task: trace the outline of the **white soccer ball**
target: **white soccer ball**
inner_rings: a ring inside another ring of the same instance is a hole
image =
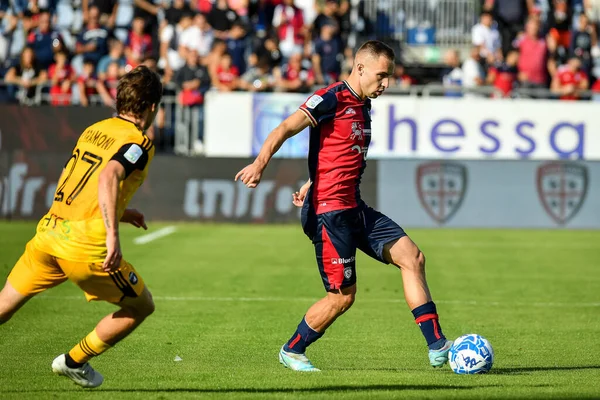
[[[455,341],[449,352],[449,363],[452,370],[458,374],[475,374],[488,372],[492,367],[494,359],[494,354],[492,346],[487,339],[477,334],[469,334],[458,337]]]

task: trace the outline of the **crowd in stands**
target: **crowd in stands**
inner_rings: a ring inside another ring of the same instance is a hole
[[[358,28],[350,23],[352,7],[373,0],[14,0],[0,0],[0,101],[33,101],[43,83],[50,103],[56,105],[79,104],[113,104],[118,80],[125,73],[141,63],[147,65],[161,74],[168,90],[173,90],[180,104],[192,106],[202,104],[206,91],[270,91],[307,92],[317,85],[324,85],[345,78],[351,70],[354,44],[348,37]],[[600,48],[597,41],[597,32],[600,19],[600,0],[479,0],[482,14],[472,30],[472,48],[464,58],[458,50],[448,50],[443,60],[447,68],[439,80],[447,89],[493,87],[495,97],[512,96],[516,89],[545,89],[561,99],[578,99],[583,92],[600,89]],[[421,83],[407,73],[399,60],[391,86],[406,88]],[[451,91],[446,95],[462,95]]]
[[[177,92],[179,102],[185,105],[201,104],[206,90],[286,91],[291,92],[306,91],[315,85],[325,85],[347,76],[352,66],[352,50],[347,48],[350,29],[348,0],[214,0],[172,0],[168,2],[145,0],[134,0],[129,17],[122,17],[124,2],[117,0],[82,0],[82,4],[72,5],[70,19],[63,15],[62,0],[0,0],[0,77],[3,81],[2,100],[27,102],[35,97],[35,88],[43,83],[48,87],[50,102],[55,105],[76,104],[86,106],[94,102],[109,105],[113,104],[118,78],[139,64],[146,64],[161,74],[166,85]]]
[[[472,29],[472,47],[467,58],[461,63],[457,51],[448,51],[445,60],[450,69],[443,77],[444,86],[460,86],[472,89],[487,85],[495,89],[493,95],[499,97],[512,96],[517,89],[531,97],[548,97],[548,89],[551,97],[567,100],[578,100],[585,93],[600,92],[600,49],[597,38],[600,19],[600,0],[483,0],[480,21]]]

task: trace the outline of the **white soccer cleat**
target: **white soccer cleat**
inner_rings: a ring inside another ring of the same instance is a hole
[[[66,364],[66,359],[65,354],[61,354],[52,361],[52,369],[55,374],[64,376],[70,379],[78,385],[87,388],[94,388],[100,386],[103,382],[104,378],[100,373],[96,371],[87,363],[79,368],[69,368]]]
[[[312,365],[312,364],[304,354],[300,354],[289,352],[284,351],[283,346],[279,353],[279,360],[281,364],[290,369],[295,371],[306,372],[319,372],[320,370]]]

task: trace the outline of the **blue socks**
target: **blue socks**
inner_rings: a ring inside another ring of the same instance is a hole
[[[419,326],[430,350],[437,350],[443,347],[446,341],[446,339],[439,324],[435,303],[431,301],[416,308],[412,312],[416,322]]]
[[[300,354],[305,353],[307,347],[318,339],[323,336],[324,333],[317,332],[310,327],[306,322],[304,317],[297,328],[296,332],[292,336],[288,342],[284,346],[284,351],[289,352]]]

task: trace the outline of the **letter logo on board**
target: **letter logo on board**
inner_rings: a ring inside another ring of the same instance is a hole
[[[452,162],[432,162],[423,164],[417,168],[416,179],[417,190],[421,204],[430,216],[436,221],[441,224],[447,222],[459,209],[462,203],[467,187],[467,169],[464,165]]]
[[[536,180],[537,182],[537,189],[540,200],[546,212],[559,224],[564,224],[574,217],[578,212],[584,203],[588,187],[588,173],[587,168],[583,165],[567,162],[549,162],[538,167]]]

